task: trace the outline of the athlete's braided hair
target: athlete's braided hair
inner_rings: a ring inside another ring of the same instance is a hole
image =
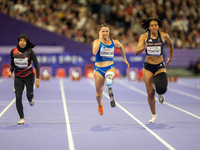
[[[146,19],[142,19],[141,22],[141,26],[145,31],[149,31],[149,26],[151,21],[157,21],[158,24],[161,29],[162,27],[162,21],[158,18],[150,18]]]

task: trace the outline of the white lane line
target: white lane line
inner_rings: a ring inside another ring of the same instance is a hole
[[[0,113],[0,117],[2,117],[2,116],[11,106],[15,101],[16,99],[15,98],[8,104],[10,105],[6,105],[8,106]]]
[[[63,79],[61,79],[59,80],[60,86],[60,87],[62,98],[63,106],[65,115],[66,125],[67,132],[68,136],[69,150],[75,150],[73,139],[72,135],[71,130],[69,119],[67,108],[67,106],[65,96],[63,83]]]
[[[182,81],[178,81],[177,84],[187,87],[193,88],[196,89],[200,89],[200,85],[196,85],[188,83]]]
[[[2,117],[2,116],[12,105],[16,100],[16,98],[14,98],[7,106],[0,114],[0,117]],[[26,89],[26,86],[23,91],[23,93]],[[34,89],[35,89],[35,88],[34,87]]]
[[[200,119],[200,117],[187,111],[173,105],[169,103],[165,102],[162,104],[165,104],[176,109],[181,111],[194,117],[198,119]]]
[[[182,91],[171,88],[168,88],[169,90],[175,93],[176,93],[186,96],[200,100],[200,97],[187,93]]]
[[[130,89],[143,95],[147,96],[146,92],[145,92],[130,85],[125,82],[118,79],[119,80],[116,79],[115,81],[124,86]],[[194,117],[198,119],[200,119],[200,117],[187,111],[173,105],[169,103],[165,102],[162,104],[165,104],[176,109],[181,111]],[[157,100],[158,102],[158,98],[154,98]],[[190,94],[186,95],[189,96],[189,95]],[[175,92],[175,89],[174,90]]]
[[[0,83],[1,83],[6,79],[2,78],[0,79]]]
[[[149,132],[157,139],[170,150],[175,150],[175,148],[174,148],[165,141],[155,133],[146,126],[140,121],[130,113],[118,103],[116,101],[116,105],[123,111],[133,119],[137,122]],[[93,81],[90,79],[88,80],[90,84],[94,87],[94,81]],[[107,93],[103,92],[103,95],[109,99],[109,97]]]

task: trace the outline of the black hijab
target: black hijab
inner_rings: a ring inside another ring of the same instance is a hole
[[[36,46],[34,44],[30,42],[28,36],[25,34],[20,34],[18,38],[18,43],[19,43],[20,39],[23,38],[25,39],[27,43],[25,48],[21,48],[19,45],[19,44],[17,46],[18,50],[22,52],[23,52],[29,49],[29,48],[33,48]]]

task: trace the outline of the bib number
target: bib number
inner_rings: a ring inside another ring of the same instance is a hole
[[[150,46],[152,47],[147,47],[147,54],[150,55],[158,56],[161,55],[161,47],[159,46]]]
[[[102,47],[100,51],[100,55],[101,57],[112,58],[114,57],[114,48],[110,49],[108,48],[104,48]]]
[[[17,66],[19,68],[27,68],[28,66],[28,58],[14,58],[14,62],[15,66]]]

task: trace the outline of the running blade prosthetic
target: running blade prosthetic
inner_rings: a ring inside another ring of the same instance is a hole
[[[111,107],[115,107],[116,105],[114,100],[114,96],[112,90],[112,88],[110,86],[108,89],[110,100]]]

